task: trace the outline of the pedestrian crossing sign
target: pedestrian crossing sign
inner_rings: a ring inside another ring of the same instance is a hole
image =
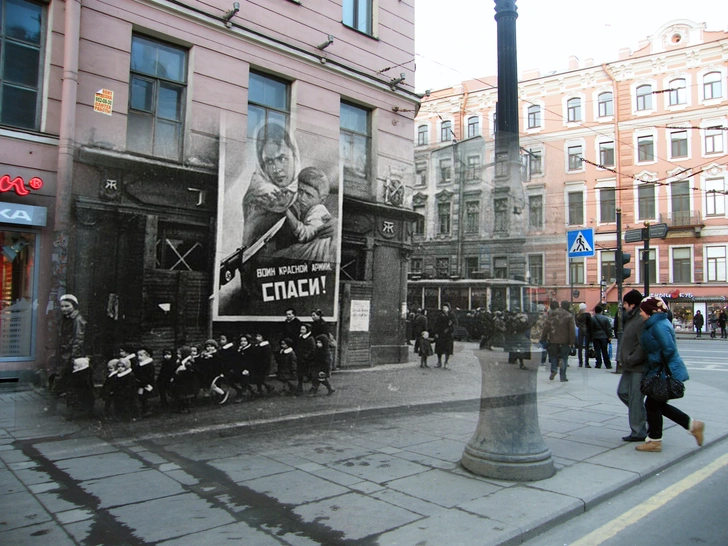
[[[567,231],[567,244],[568,258],[591,257],[595,257],[594,232],[594,228],[582,228],[582,229]]]

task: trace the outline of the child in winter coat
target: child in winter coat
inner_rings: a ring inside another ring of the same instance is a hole
[[[420,357],[420,368],[429,368],[427,361],[428,357],[433,355],[434,353],[428,331],[424,330],[421,334],[420,338],[417,344],[417,353]]]
[[[156,382],[156,384],[160,399],[160,403],[163,411],[168,411],[168,395],[172,397],[173,391],[173,384],[175,376],[175,371],[177,367],[174,353],[172,349],[164,349],[162,355],[162,360]]]
[[[113,417],[113,410],[112,406],[113,402],[113,397],[116,386],[116,377],[119,371],[118,367],[119,361],[118,359],[110,359],[107,364],[107,376],[103,384],[101,391],[101,396],[104,401],[104,417],[109,418]]]
[[[177,367],[175,371],[174,386],[174,395],[177,402],[177,409],[179,413],[190,413],[190,401],[197,393],[199,389],[199,383],[197,371],[190,346],[182,346],[177,351]]]
[[[267,383],[266,380],[270,371],[272,359],[272,349],[268,341],[263,338],[262,334],[258,333],[254,337],[255,342],[253,350],[253,363],[251,371],[251,382],[256,386],[256,394],[263,395],[263,388],[269,395],[276,389]]]
[[[94,399],[93,372],[88,358],[82,357],[73,359],[73,366],[69,384],[69,391],[73,405],[73,409],[88,417],[93,417]]]
[[[140,348],[137,352],[137,357],[136,362],[132,363],[132,369],[135,377],[139,383],[138,391],[137,391],[141,408],[141,412],[143,417],[151,416],[148,401],[154,394],[155,374],[154,363],[151,350],[144,348]]]
[[[293,341],[289,338],[285,338],[280,341],[280,350],[274,355],[277,363],[277,371],[276,378],[288,388],[288,394],[294,394],[296,390],[296,386],[294,385],[293,381],[296,376],[297,360],[297,356],[293,349]]]
[[[329,337],[325,334],[320,334],[315,339],[315,349],[311,373],[312,383],[313,385],[308,393],[312,396],[316,396],[320,384],[323,384],[327,389],[327,395],[332,395],[335,391],[330,384],[328,378],[328,373],[330,369],[331,361],[331,354],[329,348]]]
[[[112,396],[112,406],[114,415],[123,420],[135,420],[138,416],[138,382],[134,376],[132,370],[131,365],[126,358],[120,358],[117,365],[118,372],[115,377],[114,384],[114,390]]]

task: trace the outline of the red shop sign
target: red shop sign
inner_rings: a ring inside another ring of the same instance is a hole
[[[16,177],[11,179],[10,175],[6,174],[0,177],[0,193],[4,193],[13,191],[20,196],[25,196],[29,194],[31,189],[34,190],[39,190],[43,185],[43,180],[38,177],[34,177],[29,180],[27,184],[28,188],[25,183],[22,177]]]

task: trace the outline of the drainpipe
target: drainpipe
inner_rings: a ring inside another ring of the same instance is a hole
[[[54,347],[57,340],[58,317],[55,312],[58,298],[67,291],[69,232],[71,214],[74,146],[75,136],[75,114],[77,98],[79,45],[80,33],[81,0],[66,0],[65,5],[64,32],[64,52],[58,157],[53,242],[51,250],[51,289],[46,313],[50,314],[48,324],[49,346]]]

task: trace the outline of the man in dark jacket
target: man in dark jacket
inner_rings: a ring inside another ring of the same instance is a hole
[[[726,326],[728,323],[728,315],[724,308],[720,313],[718,319],[718,324],[721,329],[721,338],[728,338],[728,334],[726,331]]]
[[[592,368],[589,364],[589,346],[591,338],[591,329],[592,325],[591,320],[591,315],[587,310],[586,304],[582,303],[579,307],[579,312],[576,317],[576,325],[578,329],[577,350],[579,363],[579,367],[585,366],[587,368]]]
[[[695,315],[693,319],[693,324],[697,333],[697,338],[702,338],[702,329],[704,325],[704,317],[699,309]]]
[[[608,351],[608,347],[613,337],[612,327],[608,317],[603,314],[603,309],[601,305],[595,307],[595,313],[592,319],[592,341],[594,345],[596,360],[595,368],[600,369],[603,361],[606,369],[611,369],[612,367]]]
[[[576,341],[576,335],[574,318],[571,312],[565,309],[570,305],[568,301],[563,301],[561,309],[556,302],[552,302],[550,311],[541,335],[541,342],[546,342],[551,368],[549,379],[554,380],[558,369],[560,373],[560,380],[564,382],[568,381],[566,374],[567,363],[570,347],[575,345]]]
[[[645,369],[645,353],[640,344],[640,338],[644,324],[644,319],[640,314],[639,304],[642,299],[642,294],[637,290],[632,290],[623,296],[624,320],[624,330],[618,349],[622,372],[617,391],[618,398],[628,407],[630,434],[622,438],[624,441],[633,442],[644,441],[647,434],[646,419],[646,412],[644,404],[644,397],[640,390],[640,385]]]

